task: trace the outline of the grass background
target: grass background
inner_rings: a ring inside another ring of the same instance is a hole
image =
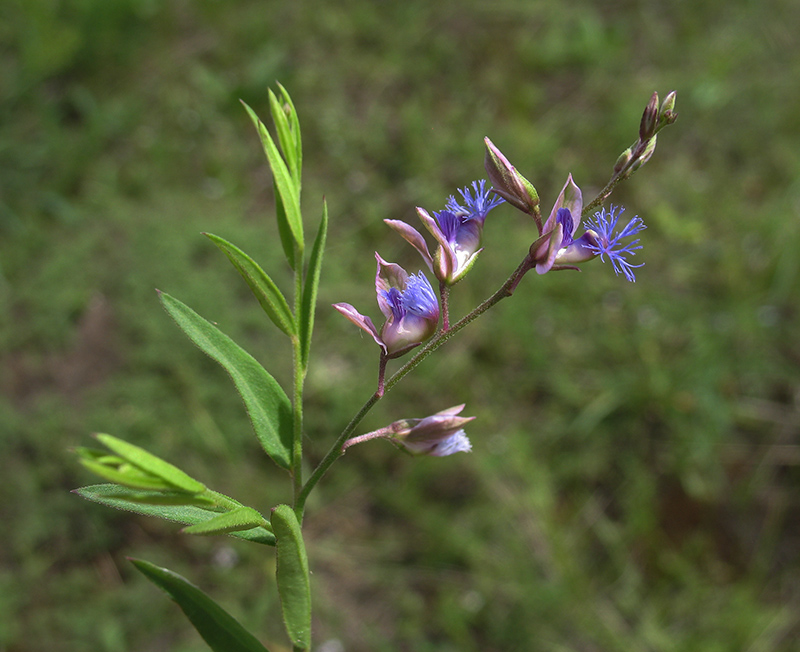
[[[537,187],[547,210],[570,171],[588,197],[603,185],[619,152],[634,140],[642,108],[653,91],[678,90],[679,121],[663,133],[655,157],[613,196],[648,223],[637,284],[628,284],[597,262],[582,271],[526,278],[518,290],[396,389],[365,422],[364,430],[466,401],[474,454],[411,461],[380,442],[356,448],[335,466],[311,502],[307,522],[315,595],[314,641],[321,651],[798,650],[800,473],[800,287],[800,50],[795,31],[800,9],[790,0],[592,3],[587,1],[339,2],[92,0],[3,0],[0,30],[0,444],[0,651],[200,651],[206,647],[173,605],[133,571],[125,556],[141,557],[188,575],[249,626],[273,650],[285,650],[272,576],[273,552],[227,539],[189,539],[173,526],[84,503],[68,490],[92,482],[67,451],[102,430],[146,447],[212,485],[264,510],[287,497],[284,483],[259,448],[224,371],[193,348],[158,306],[153,288],[167,290],[219,325],[286,382],[290,363],[284,344],[228,263],[199,232],[214,232],[244,247],[281,283],[286,278],[271,212],[271,179],[239,97],[267,116],[267,88],[281,81],[300,111],[305,147],[304,211],[313,225],[325,194],[332,215],[308,393],[307,451],[314,462],[373,389],[377,348],[326,305],[345,300],[366,311],[373,305],[374,252],[412,268],[416,254],[380,222],[385,218],[414,220],[414,205],[437,210],[456,188],[482,176],[483,138],[487,134]],[[453,292],[453,313],[462,315],[503,281],[533,238],[533,226],[504,206],[488,219],[484,251],[473,273]]]

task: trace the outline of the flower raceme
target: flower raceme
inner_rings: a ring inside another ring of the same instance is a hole
[[[336,309],[354,324],[369,333],[380,347],[387,358],[395,358],[415,347],[432,336],[437,327],[439,319],[439,307],[437,298],[428,280],[421,272],[415,275],[409,275],[400,265],[385,262],[376,252],[377,270],[375,283],[378,305],[386,320],[379,332],[369,317],[362,315],[349,303],[339,303],[332,305]]]
[[[407,223],[397,220],[384,220],[386,224],[395,230],[416,249],[437,279],[449,285],[456,283],[470,270],[481,250],[481,242],[484,223],[488,212],[504,201],[500,198],[495,196],[490,197],[484,180],[473,182],[471,191],[468,186],[459,190],[464,205],[451,195],[444,210],[430,214],[422,208],[417,208],[418,216],[438,244],[435,254],[431,255],[425,240],[419,232]]]
[[[585,233],[575,238],[582,217],[583,205],[582,193],[570,174],[545,223],[541,222],[538,193],[529,181],[523,177],[495,145],[486,137],[486,151],[485,166],[494,192],[516,208],[532,217],[536,223],[540,237],[530,246],[530,258],[538,274],[544,274],[552,270],[572,269],[577,270],[576,264],[585,262],[599,256],[603,262],[610,261],[616,274],[622,273],[629,281],[636,281],[632,270],[644,265],[632,265],[626,259],[640,249],[639,238],[623,244],[622,239],[634,236],[646,227],[638,216],[631,219],[625,227],[615,233],[619,218],[625,208],[616,207],[596,212],[594,218],[584,222]],[[674,106],[674,95],[670,94],[669,102],[662,109],[670,120],[674,121],[670,112]],[[643,118],[643,124],[649,125],[652,120]]]

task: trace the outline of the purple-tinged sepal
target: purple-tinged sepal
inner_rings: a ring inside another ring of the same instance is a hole
[[[465,408],[463,404],[421,419],[408,419],[395,422],[389,426],[391,433],[391,439],[409,452],[416,455],[446,456],[458,452],[467,452],[471,450],[471,445],[462,426],[471,421],[476,417],[464,417],[456,416]]]
[[[493,187],[493,191],[513,206],[529,215],[538,215],[539,197],[535,188],[525,177],[521,175],[496,146],[491,142],[489,138],[485,138],[486,153],[485,160],[485,168]]]
[[[354,324],[365,331],[372,336],[376,343],[386,352],[386,347],[380,336],[379,332],[372,321],[370,317],[360,314],[351,304],[345,303],[337,303],[332,306]]]
[[[385,219],[384,222],[399,234],[416,249],[423,259],[430,271],[434,273],[434,263],[426,242],[423,236],[414,228],[405,222],[398,220]]]
[[[555,203],[550,215],[543,227],[543,235],[531,246],[530,254],[536,264],[536,272],[543,275],[554,268],[559,269],[570,268],[574,265],[594,258],[596,254],[589,247],[594,244],[593,236],[587,233],[576,239],[575,234],[579,225],[582,208],[582,193],[570,174]]]
[[[385,318],[385,322],[379,332],[370,318],[362,315],[349,304],[345,303],[334,304],[334,308],[356,325],[369,333],[382,349],[386,358],[395,358],[410,350],[431,337],[437,328],[439,317],[439,307],[437,298],[428,280],[421,272],[415,275],[409,275],[400,265],[385,262],[376,252],[377,270],[375,285],[378,305]]]

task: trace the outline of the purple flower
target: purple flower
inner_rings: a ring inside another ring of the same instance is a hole
[[[543,274],[554,268],[558,269],[594,258],[597,254],[588,248],[594,242],[592,236],[587,233],[576,239],[575,234],[578,227],[582,209],[582,193],[570,174],[555,203],[549,217],[543,226],[542,235],[531,247],[531,254],[536,263],[536,273]]]
[[[476,417],[456,417],[464,408],[463,404],[421,419],[411,419],[395,422],[389,427],[392,439],[410,452],[417,455],[446,456],[458,452],[467,452],[471,450],[471,445],[462,426]]]
[[[464,205],[459,204],[454,195],[449,198],[445,210],[433,213],[433,217],[421,208],[417,208],[418,216],[439,245],[433,257],[422,235],[410,225],[398,220],[384,220],[388,225],[394,229],[418,251],[437,279],[451,285],[457,282],[469,271],[481,250],[480,246],[484,222],[489,211],[504,201],[498,197],[490,197],[484,180],[472,182],[472,190],[468,187],[459,190]]]
[[[596,213],[593,220],[587,220],[583,225],[586,230],[579,238],[575,237],[582,211],[582,193],[569,175],[548,219],[543,226],[541,237],[530,247],[530,254],[536,264],[536,273],[543,274],[553,269],[576,269],[575,264],[590,260],[599,256],[604,263],[607,255],[616,274],[623,273],[629,281],[636,281],[632,270],[644,265],[631,265],[625,257],[635,255],[635,250],[642,249],[638,239],[622,244],[622,239],[636,235],[646,227],[637,215],[618,233],[614,233],[619,217],[625,209],[621,207],[612,207],[608,212],[604,209]]]
[[[635,276],[632,270],[643,266],[645,264],[632,265],[624,257],[635,255],[635,250],[642,249],[639,238],[623,244],[621,240],[635,235],[646,228],[641,218],[637,216],[631,219],[623,229],[615,234],[613,232],[617,225],[619,219],[625,208],[611,206],[608,212],[604,209],[596,213],[593,220],[584,221],[584,226],[587,230],[587,234],[591,234],[593,242],[587,247],[604,262],[607,255],[611,262],[614,270],[618,276],[621,272],[630,282],[635,282]]]
[[[360,314],[351,304],[339,303],[333,306],[349,320],[370,334],[389,358],[397,357],[431,337],[437,328],[439,317],[439,307],[437,298],[428,280],[421,272],[415,275],[409,275],[400,265],[385,262],[376,252],[377,270],[375,283],[378,305],[386,320],[379,332],[370,318]]]

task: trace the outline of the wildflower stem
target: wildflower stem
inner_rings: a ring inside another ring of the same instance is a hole
[[[499,289],[482,303],[447,330],[442,329],[415,355],[386,381],[382,392],[376,391],[367,401],[350,421],[323,459],[314,470],[297,496],[295,503],[295,510],[300,520],[309,494],[331,466],[343,453],[344,446],[360,422],[385,393],[394,386],[438,348],[465,327],[503,299],[512,295],[523,276],[536,265],[528,253],[525,258]]]
[[[649,140],[639,140],[631,149],[631,155],[627,163],[618,171],[614,173],[609,181],[596,198],[583,208],[581,216],[583,218],[589,215],[603,204],[620,182],[630,177],[635,170],[634,165],[638,163],[641,165],[640,157],[644,154],[650,141]]]
[[[312,473],[301,490],[295,502],[295,513],[301,518],[309,494],[334,462],[343,454],[342,447],[345,441],[349,438],[366,415],[382,396],[375,392],[354,416],[325,456]]]
[[[444,281],[440,281],[439,286],[441,302],[442,326],[442,330],[447,331],[449,328],[449,302],[450,286]]]
[[[303,485],[302,470],[303,396],[304,380],[305,374],[302,358],[302,344],[298,335],[293,335],[292,341],[293,385],[292,408],[293,433],[292,448],[292,465],[291,470],[294,502],[296,506]],[[296,319],[301,313],[303,286],[303,253],[296,244],[294,254],[295,254],[294,277],[295,282],[294,293],[294,314]],[[302,522],[302,508],[297,514],[298,521]]]
[[[387,427],[351,438],[344,442],[341,448],[343,453],[350,446],[377,438],[384,438],[389,436],[393,433],[391,427]]]
[[[379,397],[383,396],[385,389],[385,376],[386,366],[388,359],[387,354],[382,351],[380,356],[379,365],[378,381],[378,385],[376,393]]]

